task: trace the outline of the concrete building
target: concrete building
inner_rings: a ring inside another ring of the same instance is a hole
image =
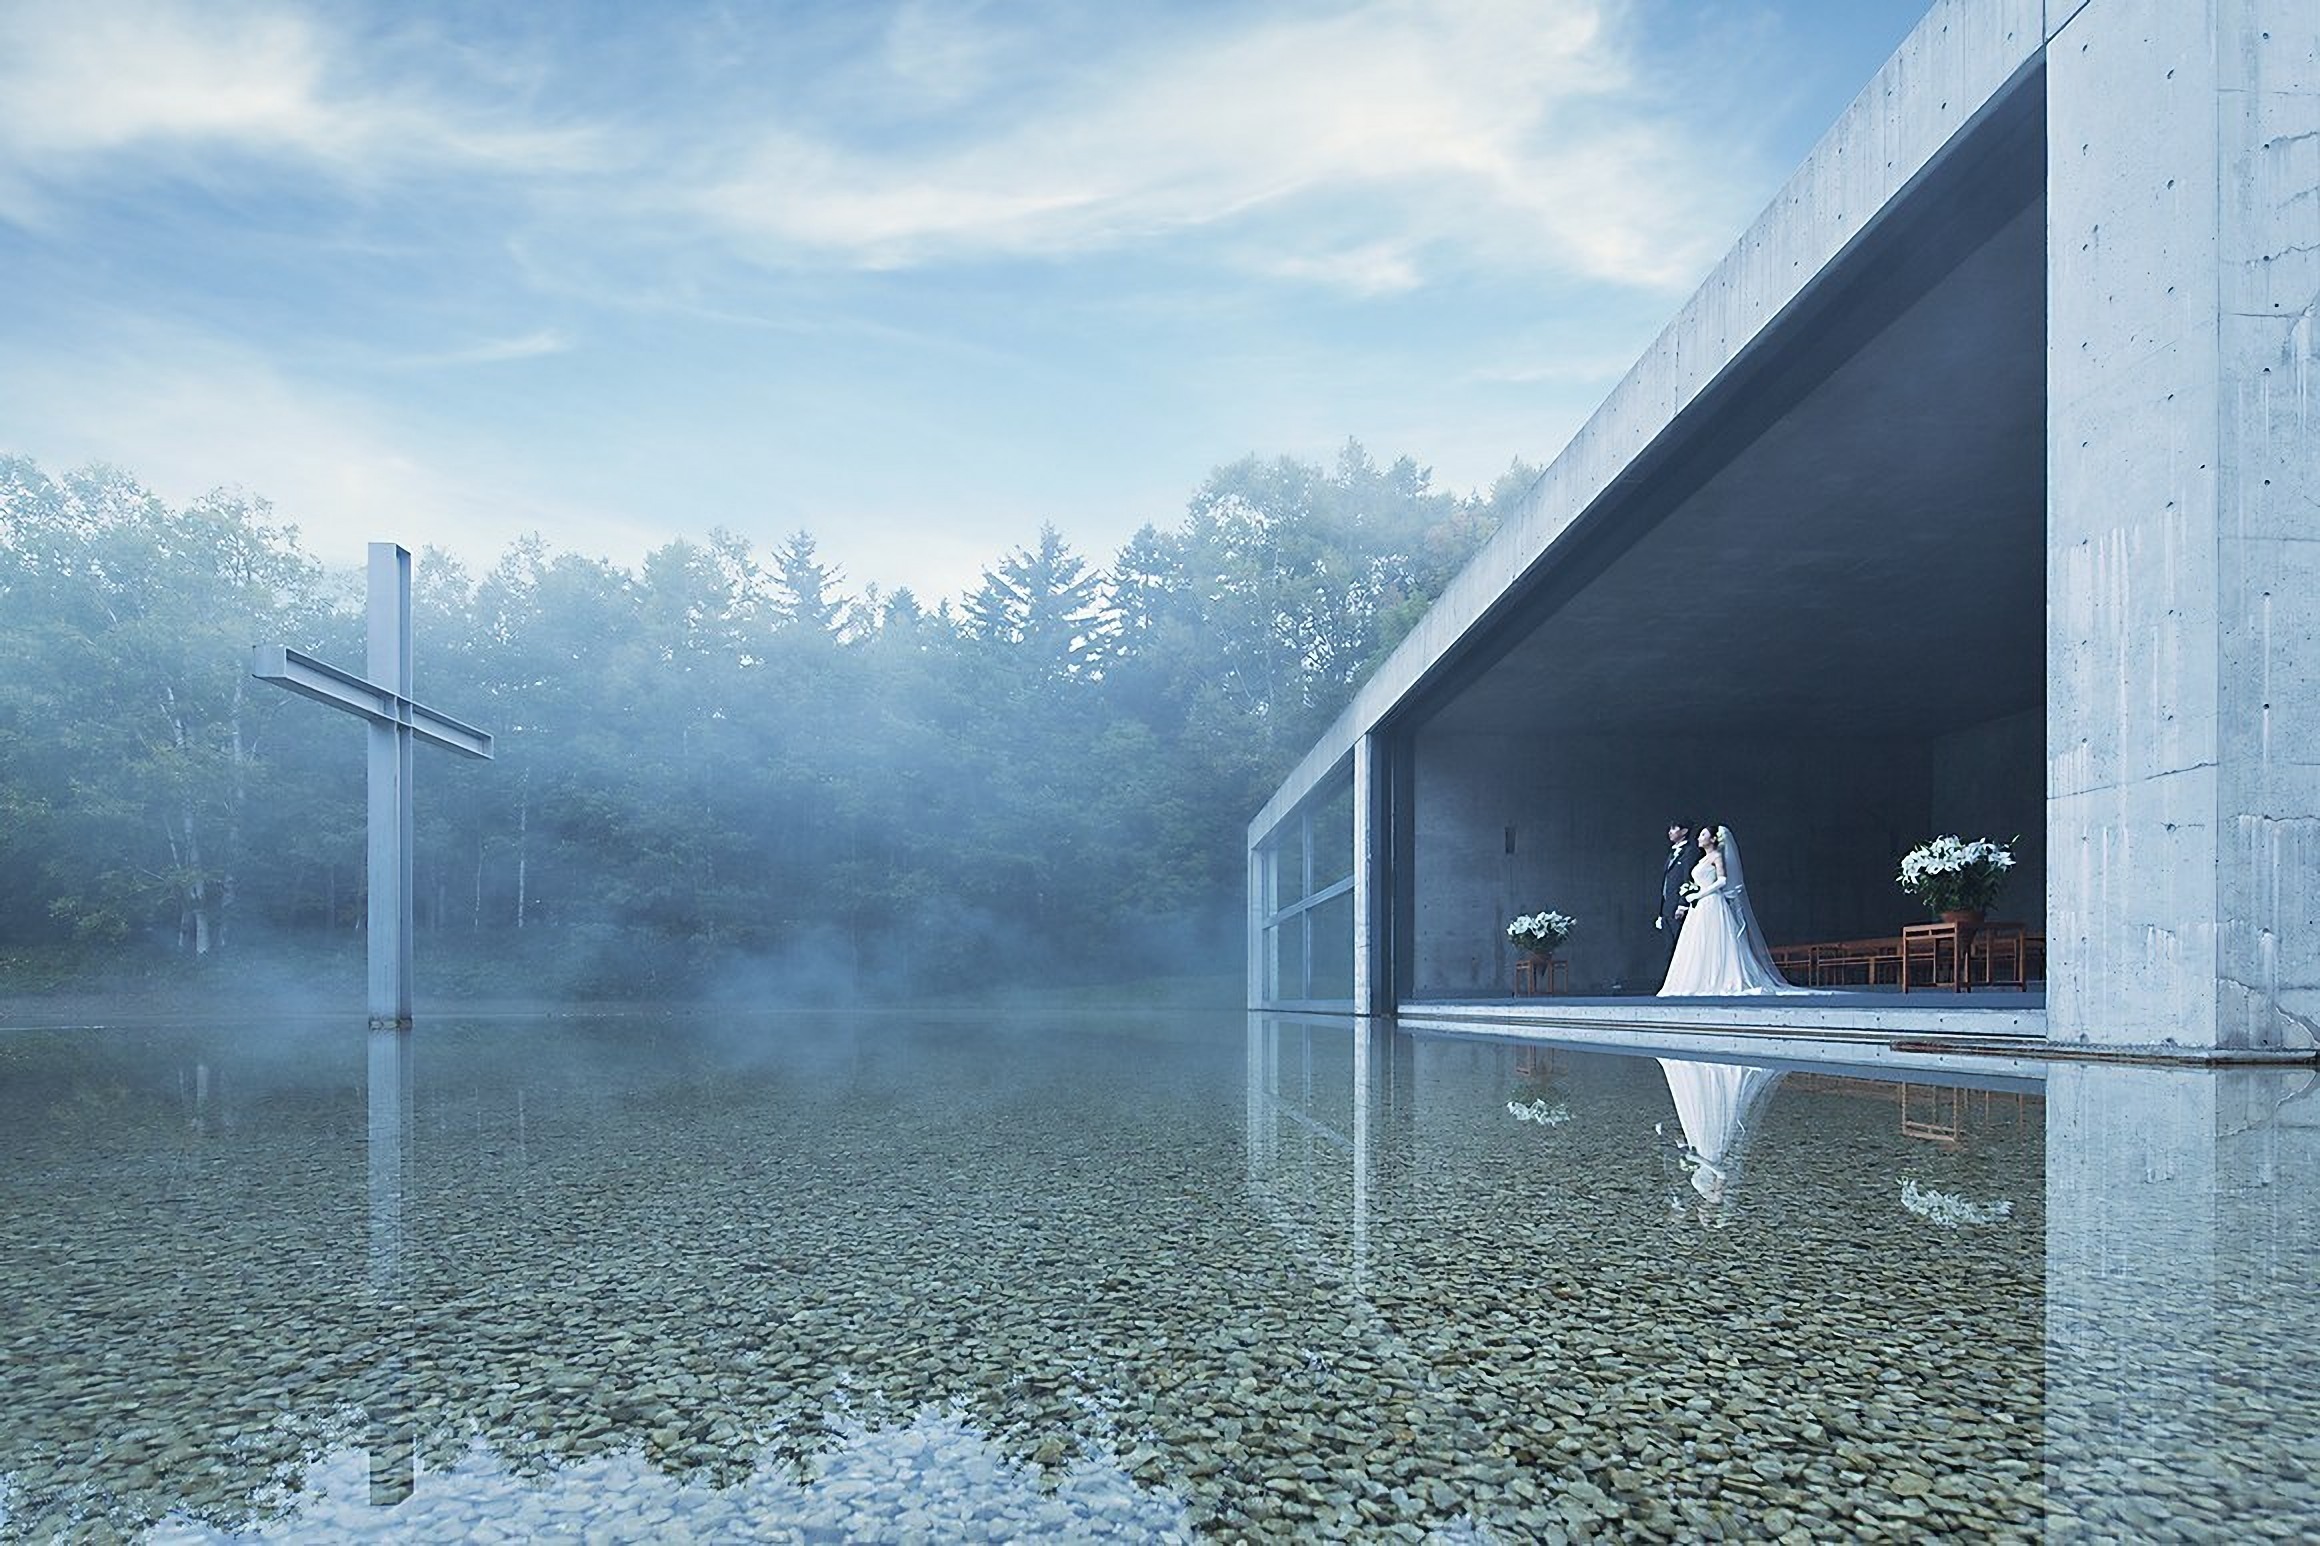
[[[1250,1003],[1332,1003],[1374,1015],[1506,998],[1512,974],[1505,920],[1544,906],[1578,915],[1565,1014],[1634,1015],[1665,963],[1651,923],[1666,824],[1721,820],[1743,835],[1756,910],[1775,941],[1887,934],[1920,915],[1893,882],[1899,855],[1938,832],[2019,839],[2020,868],[1999,910],[2045,934],[2048,990],[2006,1005],[2008,1034],[2205,1050],[2310,1048],[2320,1005],[2320,457],[2313,440],[2320,298],[2320,6],[2309,0],[1940,0],[1476,557],[1250,824]],[[1796,1002],[1744,1011],[1795,1019]]]

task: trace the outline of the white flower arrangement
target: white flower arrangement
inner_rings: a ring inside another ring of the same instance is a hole
[[[1576,919],[1557,911],[1542,911],[1516,918],[1507,926],[1507,937],[1518,949],[1534,954],[1550,954],[1564,942],[1576,927]]]
[[[1901,1201],[1904,1208],[1943,1228],[1989,1225],[2010,1217],[2013,1205],[2009,1200],[1999,1199],[1987,1204],[1975,1204],[1959,1195],[1920,1187],[1914,1178],[1904,1178],[1901,1184]]]
[[[1896,879],[1903,890],[1935,912],[1967,909],[1982,910],[1994,903],[2015,860],[2009,847],[1986,839],[1966,841],[1954,834],[1933,839],[1910,851],[1903,859]]]
[[[1510,1114],[1518,1121],[1535,1123],[1544,1126],[1557,1126],[1572,1120],[1572,1113],[1567,1104],[1560,1102],[1551,1103],[1543,1099],[1536,1099],[1529,1102],[1509,1101],[1507,1107]]]

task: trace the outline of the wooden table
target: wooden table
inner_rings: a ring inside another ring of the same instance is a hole
[[[1514,992],[1516,996],[1535,996],[1568,992],[1568,963],[1556,956],[1539,957],[1526,955],[1516,961],[1514,976]]]
[[[1898,986],[1905,992],[1911,989],[1914,970],[1921,962],[1926,968],[1926,987],[1966,992],[1972,987],[1978,966],[1982,984],[2023,989],[2028,981],[2028,936],[2026,924],[2015,921],[1983,921],[1975,923],[1941,921],[1903,926]]]
[[[1879,985],[1890,972],[1897,978],[1901,968],[1901,943],[1894,936],[1814,943],[1806,948],[1810,953],[1808,984],[1815,986]]]

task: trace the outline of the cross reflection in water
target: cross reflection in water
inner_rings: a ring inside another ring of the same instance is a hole
[[[405,1346],[409,1316],[405,1268],[405,1190],[411,1143],[412,1031],[375,1027],[369,1034],[366,1098],[368,1210],[367,1284],[374,1353],[364,1395],[371,1504],[389,1508],[411,1498],[416,1486],[416,1428]]]

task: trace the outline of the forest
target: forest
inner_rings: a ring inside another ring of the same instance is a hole
[[[480,573],[431,548],[414,561],[415,696],[495,735],[489,763],[419,749],[416,872],[420,990],[500,997],[781,994],[801,1002],[933,994],[971,983],[1075,984],[1238,972],[1245,824],[1285,772],[1519,498],[1535,474],[1518,463],[1487,492],[1446,492],[1407,457],[1382,466],[1350,441],[1331,467],[1255,456],[1214,470],[1171,526],[1145,525],[1106,564],[1077,552],[1052,524],[989,563],[971,593],[934,604],[835,572],[804,530],[763,551],[721,527],[656,548],[634,570],[525,538]],[[0,466],[0,989],[28,991],[283,978],[359,982],[364,918],[364,737],[354,720],[249,676],[250,646],[280,643],[359,670],[364,657],[362,574],[329,572],[301,547],[297,526],[255,494],[222,490],[175,508],[118,468],[51,473],[18,456]]]

